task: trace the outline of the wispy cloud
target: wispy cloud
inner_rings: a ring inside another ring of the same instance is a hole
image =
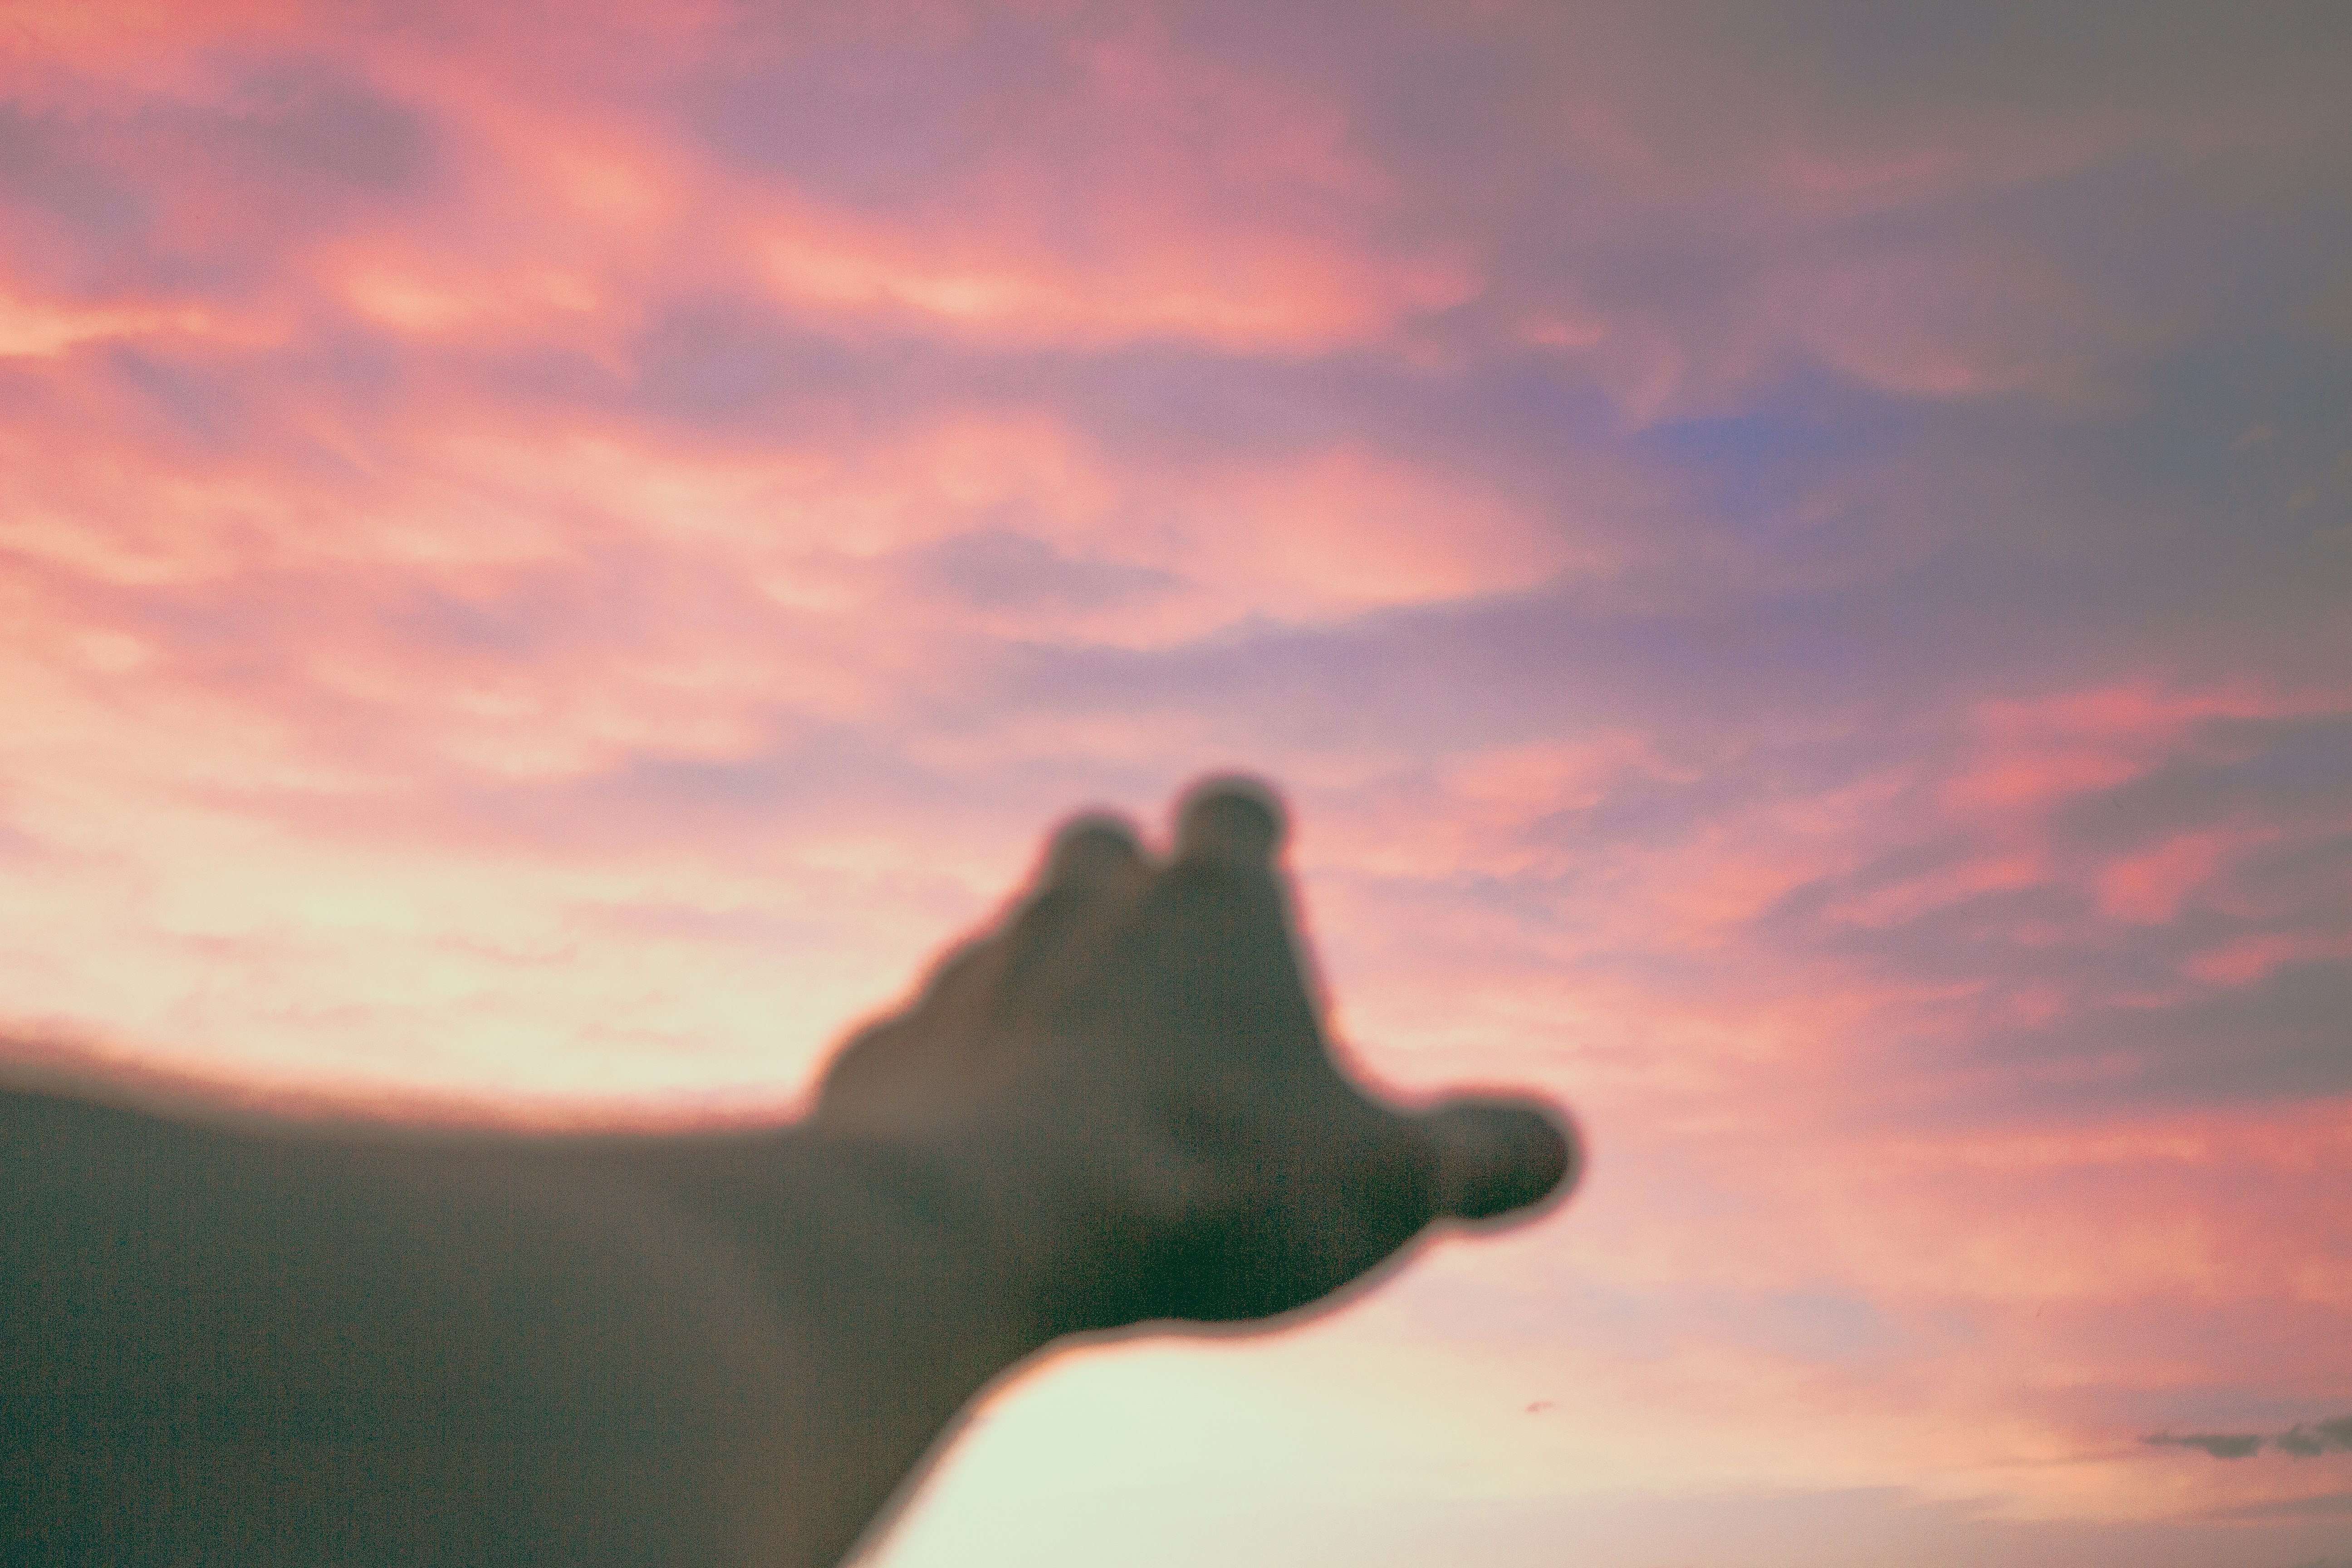
[[[2299,1458],[2312,1458],[2334,1452],[2352,1452],[2352,1415],[2326,1421],[2300,1424],[2273,1434],[2160,1434],[2142,1437],[2143,1444],[2195,1448],[2221,1460],[2247,1458],[2265,1448]]]

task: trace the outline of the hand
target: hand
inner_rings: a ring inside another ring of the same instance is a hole
[[[1181,809],[1173,859],[1155,864],[1122,819],[1082,816],[1055,835],[1034,882],[998,928],[950,954],[909,1007],[854,1037],[827,1071],[814,1117],[818,1128],[908,1141],[948,1156],[961,1179],[987,1188],[1012,1265],[1034,1269],[1050,1331],[1106,1328],[1157,1318],[1220,1323],[1266,1317],[1311,1303],[1381,1263],[1436,1219],[1486,1220],[1518,1212],[1573,1185],[1580,1153],[1564,1117],[1533,1100],[1464,1097],[1421,1112],[1401,1111],[1363,1094],[1337,1069],[1307,986],[1277,860],[1284,833],[1281,805],[1263,785],[1227,777],[1196,785]]]

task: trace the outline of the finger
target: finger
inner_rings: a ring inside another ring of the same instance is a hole
[[[998,1013],[1064,934],[1107,894],[1134,894],[1149,878],[1149,866],[1130,821],[1106,811],[1075,815],[1050,837],[1037,868],[998,928],[954,947],[935,965],[908,1012],[935,1027],[949,1018],[978,1023]]]
[[[1058,830],[1050,842],[1037,882],[1042,889],[1067,885],[1089,889],[1115,888],[1139,882],[1149,868],[1134,826],[1126,818],[1110,813],[1094,812],[1076,816]]]
[[[1118,1001],[1134,1016],[1159,1020],[1163,1044],[1189,1041],[1202,1066],[1219,1059],[1234,1064],[1319,1060],[1319,1036],[1276,865],[1284,837],[1284,813],[1273,791],[1255,780],[1223,775],[1205,780],[1186,793],[1178,810],[1174,860],[1156,877],[1125,924],[1118,962],[1106,972],[1097,1004]]]
[[[1108,921],[1139,894],[1150,879],[1150,868],[1131,823],[1115,815],[1097,812],[1074,816],[1052,836],[1026,897],[992,943],[992,964],[986,982],[982,1013],[988,1022],[1005,1026],[1025,1023],[1083,970]]]
[[[1531,1100],[1464,1096],[1423,1114],[1420,1124],[1437,1152],[1434,1202],[1438,1214],[1474,1221],[1505,1215],[1570,1192],[1581,1173],[1582,1151],[1572,1123],[1559,1111]]]
[[[824,1079],[819,1106],[836,1110],[854,1099],[919,1098],[961,1066],[973,1066],[972,1049],[990,1029],[1017,1026],[1058,973],[1082,963],[1086,928],[1102,923],[1105,910],[1125,904],[1149,881],[1150,868],[1131,822],[1112,814],[1097,811],[1074,816],[1052,836],[1027,888],[999,928],[953,948],[937,963],[907,1009],[859,1030],[836,1054]]]
[[[1178,809],[1177,859],[1207,859],[1251,869],[1271,867],[1286,837],[1286,817],[1277,795],[1267,784],[1248,775],[1228,774],[1206,777],[1188,790]]]

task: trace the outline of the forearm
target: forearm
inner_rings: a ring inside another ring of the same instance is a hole
[[[0,1135],[0,1543],[37,1563],[97,1556],[130,1568],[228,1549],[249,1565],[316,1562],[322,1550],[353,1563],[832,1563],[845,1551],[973,1394],[1045,1342],[1026,1287],[955,1171],[898,1149],[793,1130],[722,1140],[439,1141],[226,1134],[42,1097],[7,1096]]]

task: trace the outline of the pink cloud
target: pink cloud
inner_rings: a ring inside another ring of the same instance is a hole
[[[2232,845],[2229,835],[2208,833],[2179,836],[2152,849],[2113,863],[2099,874],[2096,884],[2101,910],[2114,918],[2146,923],[2165,923],[2176,917],[2185,898],[2208,879]]]

